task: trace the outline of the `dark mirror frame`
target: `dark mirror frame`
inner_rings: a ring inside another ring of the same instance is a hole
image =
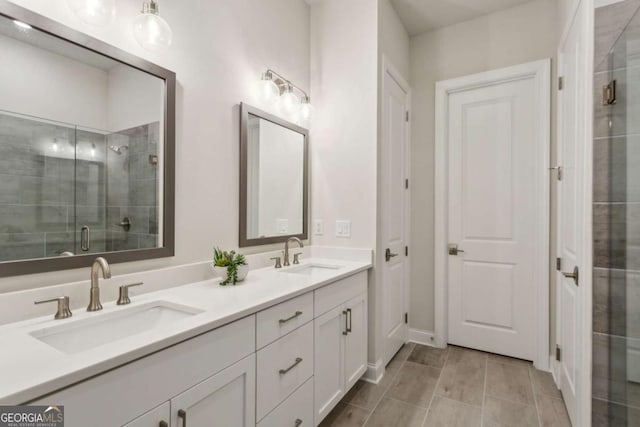
[[[35,29],[56,37],[152,75],[165,81],[165,97],[164,164],[163,246],[159,248],[97,253],[83,255],[79,254],[74,256],[0,262],[0,277],[5,277],[86,267],[90,266],[96,257],[103,256],[111,263],[118,263],[160,258],[172,257],[175,253],[175,109],[176,77],[175,73],[113,46],[43,16],[4,0],[0,0],[0,15],[12,19],[27,23]]]
[[[304,128],[244,103],[240,103],[240,206],[239,229],[239,247],[246,247],[263,245],[284,242],[291,237],[296,237],[305,241],[308,237],[308,211],[309,191],[308,187],[309,177],[308,156],[309,134],[308,130]],[[303,157],[303,229],[301,234],[286,235],[258,238],[248,238],[247,233],[247,205],[248,183],[247,173],[248,163],[248,134],[247,130],[249,115],[255,116],[296,132],[303,135],[304,152]]]

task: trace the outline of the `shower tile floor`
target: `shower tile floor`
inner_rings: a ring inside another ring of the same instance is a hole
[[[529,362],[454,346],[440,349],[407,343],[389,364],[381,382],[376,385],[360,380],[319,426],[324,427],[441,427],[553,426],[558,427],[571,426],[561,394],[557,389],[550,374],[538,370]]]

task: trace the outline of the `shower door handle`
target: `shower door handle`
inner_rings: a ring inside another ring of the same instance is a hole
[[[572,278],[576,286],[579,286],[579,268],[576,266],[575,265],[573,272],[569,273],[565,272],[562,272],[563,276],[567,278]]]
[[[85,252],[89,251],[90,249],[90,228],[86,225],[81,228],[81,250]]]

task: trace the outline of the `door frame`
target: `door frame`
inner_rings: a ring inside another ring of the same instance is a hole
[[[385,75],[389,74],[403,90],[406,94],[407,111],[410,112],[412,103],[412,93],[411,86],[389,59],[384,53],[381,60],[381,76],[380,81],[381,93],[384,97],[385,91]],[[404,191],[405,216],[404,223],[405,245],[410,248],[411,240],[411,194],[410,187]],[[378,265],[383,266],[385,262],[384,255],[384,229],[385,213],[382,187],[380,187],[380,237],[377,254]],[[410,179],[411,174],[410,163],[411,131],[411,119],[405,121],[405,145],[404,168],[406,179]],[[410,295],[410,256],[403,256],[406,270],[404,285],[404,307],[405,313],[409,313]],[[384,301],[381,301],[381,317],[380,322],[382,333],[379,337],[382,341],[380,358],[383,366],[386,353]],[[383,120],[380,120],[380,143],[379,152],[383,152],[385,141]],[[383,268],[380,268],[379,278],[381,286],[382,295],[384,295],[385,288]],[[383,185],[382,166],[383,159],[379,155],[380,185]],[[380,106],[380,115],[384,118],[385,106],[385,101],[383,97]],[[405,327],[406,336],[404,341],[408,341],[409,331],[409,323]]]
[[[557,55],[558,61],[558,75],[562,77],[563,67],[563,58],[561,50],[566,41],[574,21],[579,16],[580,7],[584,8],[584,31],[581,35],[584,39],[584,61],[586,65],[584,86],[582,90],[585,108],[577,112],[584,125],[584,140],[581,145],[583,164],[576,163],[577,173],[582,176],[582,211],[584,217],[582,221],[582,254],[577,258],[581,269],[578,300],[580,304],[577,315],[582,323],[577,338],[581,341],[576,346],[579,369],[582,374],[580,384],[576,391],[578,417],[580,425],[590,425],[592,414],[592,357],[593,257],[593,152],[594,54],[595,25],[594,18],[595,7],[594,0],[575,0],[563,25],[561,36],[558,43]],[[556,272],[556,344],[563,345],[560,341],[562,327],[560,281],[561,272]],[[561,145],[562,131],[561,108],[563,100],[561,91],[559,91],[556,112],[557,120],[556,139],[557,163],[561,166]],[[554,359],[550,363],[554,380],[559,389],[561,385],[560,363]],[[556,251],[560,251],[560,230],[558,230],[555,243]],[[556,215],[560,215],[560,206],[558,202]]]
[[[540,237],[535,242],[534,282],[536,286],[534,304],[536,336],[534,364],[538,369],[549,370],[549,300],[550,282],[549,277],[550,261],[549,257],[550,245],[550,190],[549,163],[551,135],[551,95],[550,90],[551,58],[541,60],[448,80],[436,82],[435,143],[435,270],[434,295],[435,315],[435,345],[444,348],[448,342],[448,259],[446,252],[448,241],[448,133],[447,129],[449,104],[449,95],[461,91],[514,81],[533,78],[537,89],[536,109],[537,113],[535,128],[540,130],[535,139],[537,143],[536,156],[534,160],[537,179],[535,183],[536,213],[536,235]]]

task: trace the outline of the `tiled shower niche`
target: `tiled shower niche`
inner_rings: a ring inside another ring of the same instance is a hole
[[[159,246],[158,221],[158,155],[159,123],[152,123],[113,133],[84,129],[71,125],[33,118],[0,111],[0,262],[48,257],[63,256],[68,253],[83,254],[128,249],[140,249],[153,248]],[[88,248],[81,245],[81,227],[88,227],[90,231],[90,244]],[[125,218],[129,218],[131,226],[127,232],[120,224]]]

